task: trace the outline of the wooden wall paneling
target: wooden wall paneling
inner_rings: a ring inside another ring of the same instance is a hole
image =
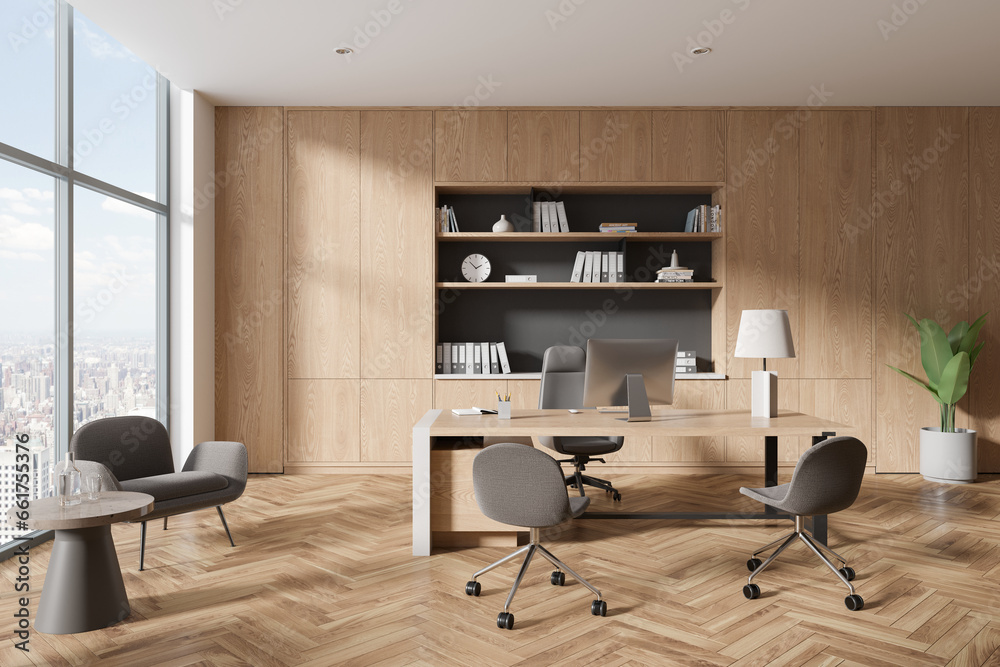
[[[466,109],[438,110],[434,112],[435,160],[435,180],[448,182],[467,181],[504,181],[507,177],[507,111],[477,111]]]
[[[361,460],[360,449],[360,379],[288,379],[288,436],[285,463],[357,462]]]
[[[652,129],[652,181],[696,181],[721,182],[726,180],[725,112],[720,110],[654,110],[651,115]]]
[[[289,111],[287,115],[287,172],[288,190],[287,251],[288,281],[288,378],[360,378],[360,113],[356,111],[325,111]]]
[[[764,463],[764,437],[740,437],[726,437],[726,453],[725,458],[726,462]],[[751,384],[749,379],[730,379],[726,384],[726,409],[749,410],[751,406]],[[778,404],[779,410],[799,411],[799,380],[778,377]],[[796,462],[799,456],[800,444],[798,437],[783,437],[778,439],[778,460],[782,463]]]
[[[872,113],[868,111],[815,111],[800,129],[799,237],[799,372],[801,378],[871,378],[874,343],[872,337],[874,256],[872,247],[874,231],[870,216],[872,189]]]
[[[530,110],[509,110],[508,115],[508,178],[512,181],[552,181],[559,182],[580,180],[580,111]]]
[[[659,462],[684,462],[721,461],[725,460],[725,437],[703,437],[678,438],[656,437],[650,438],[652,447],[652,460]],[[726,382],[706,380],[687,380],[675,382],[674,408],[683,409],[705,409],[720,410],[726,408]]]
[[[799,408],[801,412],[855,427],[859,429],[857,436],[868,448],[868,462],[874,463],[877,446],[872,434],[872,379],[799,379]],[[800,438],[799,447],[799,456],[812,444],[811,438]]]
[[[428,111],[381,110],[361,112],[361,374],[364,378],[431,378],[434,368],[433,314],[434,284],[433,266],[432,113]]]
[[[412,427],[432,406],[432,379],[361,379],[361,462],[408,462],[412,460]]]
[[[797,114],[807,111],[729,111],[727,137],[726,235],[727,371],[731,377],[749,377],[750,371],[762,369],[760,359],[733,358],[742,309],[787,309],[797,353],[804,343],[799,335],[799,296],[798,143]],[[777,359],[769,362],[769,368],[784,378],[798,377],[797,359]]]
[[[969,236],[968,213],[968,176],[969,160],[968,109],[961,107],[877,108],[877,185],[875,209],[876,285],[876,324],[877,468],[879,472],[917,472],[919,456],[919,428],[939,424],[937,404],[926,392],[885,366],[891,364],[922,376],[918,334],[903,314],[934,318],[948,328],[957,321],[968,317],[968,301],[953,296],[968,284]]]
[[[511,396],[512,409],[538,409],[539,396],[540,392],[540,380],[508,380],[507,385],[507,389]]]
[[[651,172],[651,117],[649,111],[610,110],[580,111],[580,181],[649,181]]]
[[[507,392],[507,382],[499,374],[496,379],[482,380],[434,380],[434,408],[441,409],[446,409],[478,406],[483,408],[496,409],[497,398],[495,392]]]
[[[970,109],[970,145],[971,149],[970,206],[971,273],[968,286],[970,320],[986,312],[991,313],[980,337],[986,344],[976,362],[970,381],[969,402],[971,427],[978,431],[979,473],[1000,473],[1000,387],[994,379],[1000,375],[1000,295],[996,287],[1000,274],[1000,107]],[[965,297],[965,292],[956,285],[957,294]]]
[[[283,109],[278,107],[217,107],[216,112],[216,172],[230,177],[216,184],[215,343],[215,399],[216,439],[240,441],[247,446],[250,472],[282,472],[284,411],[283,286],[284,131]]]

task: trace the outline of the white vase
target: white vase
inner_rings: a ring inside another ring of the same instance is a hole
[[[928,481],[960,484],[975,482],[977,474],[977,431],[957,427],[954,433],[941,431],[940,427],[923,427],[920,432],[920,474]]]
[[[512,232],[514,231],[514,227],[512,223],[506,219],[505,215],[501,215],[501,217],[492,227],[492,231],[497,233]]]

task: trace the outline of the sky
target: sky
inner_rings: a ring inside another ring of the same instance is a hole
[[[77,170],[156,200],[156,72],[78,12],[74,16],[74,163]],[[77,187],[74,193],[74,276],[76,333],[81,336],[120,335],[153,336],[155,329],[155,215],[135,206]],[[20,332],[53,336],[55,275],[54,252],[55,180],[0,159],[0,335]],[[0,141],[49,159],[55,158],[55,60],[53,4],[50,0],[1,0],[0,15]]]

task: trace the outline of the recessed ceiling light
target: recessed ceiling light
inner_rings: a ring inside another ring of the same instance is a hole
[[[348,55],[354,53],[353,49],[346,47],[336,48],[335,53],[336,53],[340,55]]]
[[[693,55],[702,55],[710,53],[712,49],[705,47],[697,47],[691,49],[690,52]]]

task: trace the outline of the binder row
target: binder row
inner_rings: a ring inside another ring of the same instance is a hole
[[[624,251],[578,251],[571,277],[569,282],[598,283],[609,283],[624,282]]]
[[[457,374],[490,375],[510,374],[511,371],[504,342],[444,342],[436,345],[436,374]]]

